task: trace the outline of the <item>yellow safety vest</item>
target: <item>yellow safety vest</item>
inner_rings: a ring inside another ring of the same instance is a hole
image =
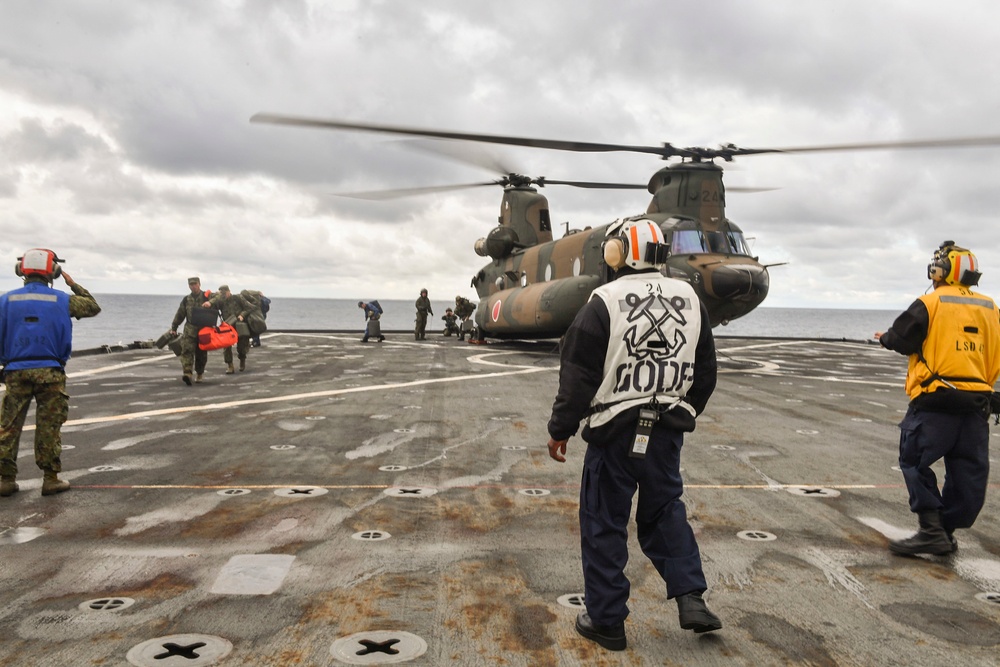
[[[906,391],[911,400],[925,393],[933,392],[942,387],[949,387],[965,391],[991,391],[1000,374],[1000,311],[991,297],[974,293],[968,288],[948,285],[936,288],[933,292],[919,297],[927,309],[929,317],[928,331],[920,353],[910,355],[906,385]]]

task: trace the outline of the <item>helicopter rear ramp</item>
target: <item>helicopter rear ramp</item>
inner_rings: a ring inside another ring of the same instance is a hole
[[[551,343],[472,346],[435,335],[421,342],[387,332],[387,342],[361,344],[353,334],[270,332],[251,354],[247,372],[226,376],[220,353],[212,353],[204,384],[185,387],[175,357],[153,349],[73,358],[68,369],[72,411],[64,432],[63,476],[74,484],[70,493],[43,498],[31,451],[32,430],[22,435],[20,492],[0,502],[0,665],[338,665],[342,664],[485,665],[750,665],[995,664],[1000,635],[1000,493],[994,483],[976,527],[958,533],[959,551],[948,558],[901,558],[888,553],[886,540],[910,534],[916,526],[896,464],[897,424],[905,407],[905,360],[872,344],[830,341],[719,339],[720,386],[684,448],[685,501],[699,540],[710,588],[706,598],[725,626],[714,634],[682,632],[660,579],[630,537],[631,616],[626,622],[629,649],[613,654],[576,635],[572,626],[582,598],[577,507],[583,441],[573,438],[565,465],[547,458],[545,426],[557,383],[558,358]]]

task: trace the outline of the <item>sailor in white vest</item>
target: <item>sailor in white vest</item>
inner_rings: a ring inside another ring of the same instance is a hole
[[[568,439],[576,433],[582,420],[587,419],[582,435],[588,444],[583,465],[579,513],[586,610],[577,616],[576,632],[610,650],[626,649],[624,621],[628,614],[629,582],[623,571],[628,560],[627,539],[632,500],[638,488],[636,520],[638,542],[665,582],[668,599],[677,599],[681,627],[699,633],[721,629],[722,621],[707,608],[702,595],[707,588],[698,547],[681,499],[683,484],[679,469],[683,433],[695,430],[695,417],[703,411],[715,387],[717,369],[715,347],[707,312],[688,283],[663,276],[659,270],[669,253],[661,228],[651,220],[638,218],[611,225],[604,248],[604,260],[616,273],[614,280],[596,289],[565,335],[562,346],[559,388],[548,424],[550,457],[564,463]]]

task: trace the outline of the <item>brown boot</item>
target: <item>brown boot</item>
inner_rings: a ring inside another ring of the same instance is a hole
[[[195,383],[202,383],[203,381],[203,373],[196,373]]]
[[[246,368],[246,358],[242,358],[238,361],[240,361],[239,367],[239,371],[243,372]]]
[[[234,364],[230,363],[227,365],[227,369],[226,374],[233,374],[235,373],[235,369]]]
[[[57,472],[51,471],[44,471],[41,495],[45,496],[58,494],[70,489],[70,483],[66,481],[58,479]]]
[[[18,491],[19,487],[15,480],[15,476],[9,476],[5,475],[0,477],[0,497],[9,497]]]

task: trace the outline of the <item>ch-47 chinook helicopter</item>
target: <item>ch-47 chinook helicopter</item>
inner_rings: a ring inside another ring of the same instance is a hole
[[[501,185],[504,189],[498,225],[474,245],[476,253],[493,260],[474,275],[471,281],[481,299],[476,312],[477,338],[554,338],[563,334],[595,288],[613,278],[601,251],[611,223],[553,238],[547,199],[533,186],[562,185],[585,188],[646,189],[653,197],[644,213],[624,220],[649,219],[660,227],[671,252],[662,273],[688,282],[706,306],[713,328],[749,313],[765,299],[769,286],[768,266],[750,254],[742,230],[726,217],[723,170],[714,160],[732,161],[736,157],[756,154],[999,145],[1000,136],[765,149],[740,148],[731,144],[713,148],[608,144],[464,133],[259,113],[250,122],[329,129],[350,130],[581,152],[637,152],[681,160],[660,169],[644,184],[610,183],[556,180],[507,173],[497,180],[482,183],[361,193],[354,196],[377,199],[488,185]],[[730,187],[730,192],[756,190]]]

